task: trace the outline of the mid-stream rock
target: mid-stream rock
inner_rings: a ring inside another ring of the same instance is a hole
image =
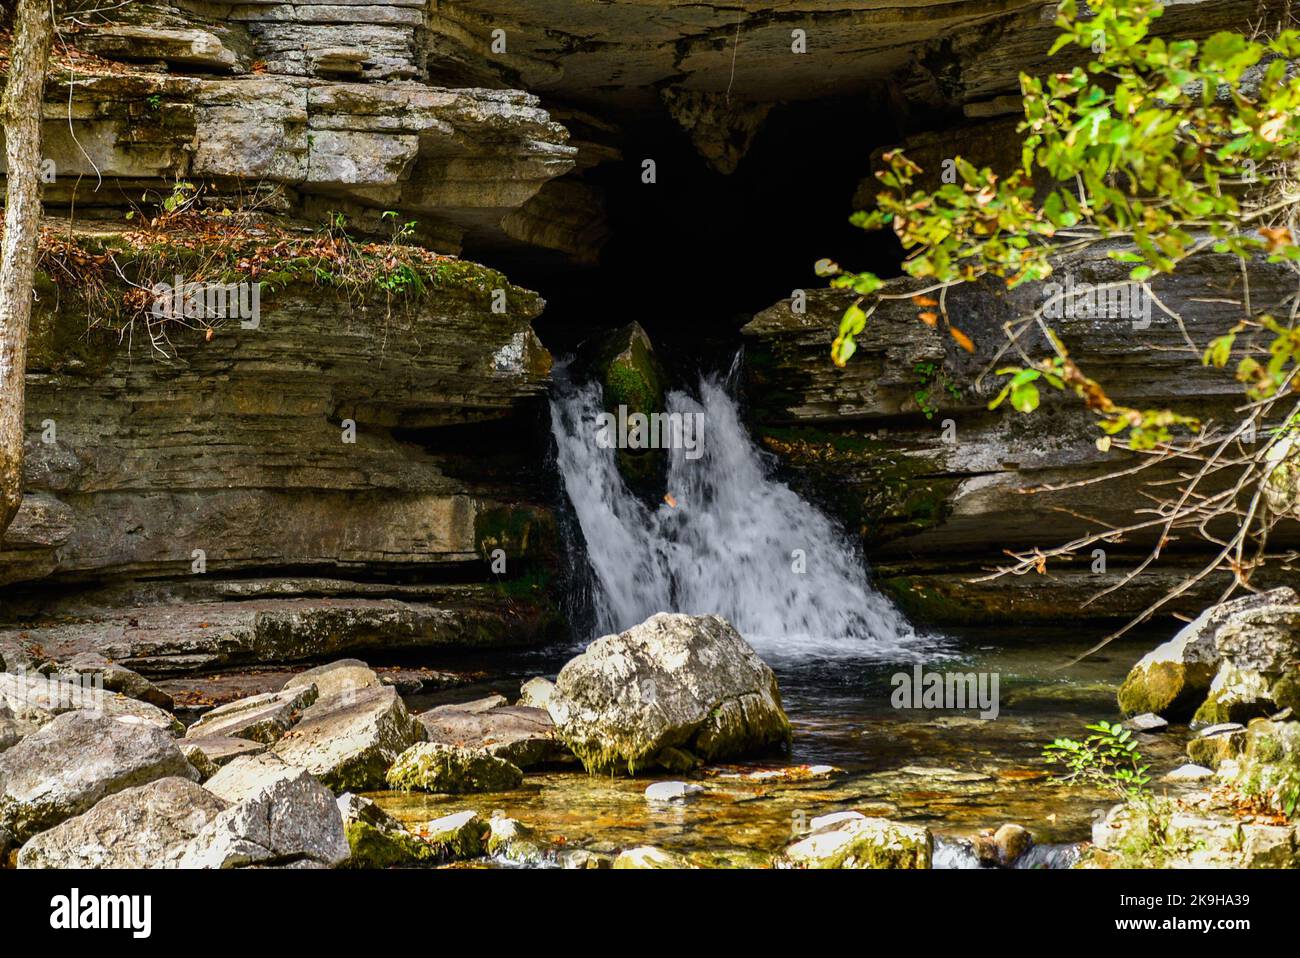
[[[400,754],[426,737],[424,727],[408,713],[397,692],[390,687],[349,690],[331,698],[319,700],[304,712],[299,722],[271,750],[287,763],[308,769],[336,791],[384,787],[386,773]]]
[[[522,770],[510,762],[479,749],[470,749],[434,742],[424,742],[412,746],[399,757],[388,772],[387,783],[391,788],[449,794],[502,791],[518,787],[523,781]]]
[[[928,829],[894,822],[885,819],[864,817],[857,812],[837,817],[789,845],[776,863],[778,867],[828,869],[928,869],[931,863],[934,842]]]
[[[439,858],[438,847],[412,834],[395,819],[382,810],[373,800],[346,792],[337,801],[351,853],[344,866],[356,868],[379,868],[402,867],[434,862]]]
[[[32,838],[22,849],[18,862],[19,868],[174,868],[189,841],[229,806],[228,802],[185,778],[170,777],[110,795],[86,812]]]
[[[63,714],[0,755],[0,830],[7,830],[19,843],[89,809],[109,795],[168,776],[196,780],[199,774],[190,766],[171,735],[146,723],[117,720],[80,711]]]
[[[1187,718],[1192,714],[1208,692],[1220,665],[1222,654],[1217,644],[1220,634],[1236,636],[1252,632],[1256,626],[1278,621],[1277,609],[1295,606],[1300,600],[1292,589],[1284,587],[1260,594],[1248,596],[1210,607],[1172,639],[1148,653],[1135,665],[1119,691],[1119,707],[1128,715],[1150,712],[1170,718]]]
[[[560,736],[591,772],[632,774],[657,765],[677,769],[698,759],[709,761],[741,756],[788,743],[790,730],[773,672],[729,624],[717,616],[659,614],[624,632],[599,638],[560,671],[549,709]]]

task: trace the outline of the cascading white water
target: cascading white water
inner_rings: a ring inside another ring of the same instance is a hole
[[[583,534],[593,579],[593,598],[600,634],[627,628],[660,611],[720,614],[766,656],[912,658],[924,644],[897,610],[867,584],[863,562],[828,516],[772,476],[770,467],[742,424],[737,405],[720,377],[705,376],[695,397],[676,391],[667,396],[668,413],[703,414],[702,455],[690,459],[685,448],[670,448],[666,488],[676,505],[664,503],[652,509],[630,492],[616,466],[616,450],[597,443],[597,416],[603,411],[600,385],[560,383],[550,403],[559,470]]]

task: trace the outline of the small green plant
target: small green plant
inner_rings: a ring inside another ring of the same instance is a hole
[[[914,395],[921,412],[930,420],[939,410],[938,400],[940,392],[945,392],[954,399],[960,399],[961,391],[946,375],[940,364],[930,361],[922,361],[913,365],[918,388]]]
[[[1151,797],[1147,786],[1151,778],[1146,774],[1149,769],[1130,732],[1117,723],[1103,721],[1085,726],[1092,734],[1080,741],[1067,738],[1058,738],[1044,749],[1043,756],[1048,763],[1064,765],[1066,770],[1061,780],[1070,785],[1090,785],[1112,790],[1121,798],[1131,801],[1140,801]]]
[[[162,99],[160,94],[154,94],[147,97],[147,102],[150,108],[155,111],[160,110]]]
[[[402,223],[398,222],[398,211],[388,210],[382,213],[381,220],[391,220],[392,232],[391,241],[395,244],[408,242],[414,235],[418,221],[412,220]]]

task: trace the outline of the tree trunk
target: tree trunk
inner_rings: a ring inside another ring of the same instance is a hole
[[[41,214],[41,123],[46,71],[53,33],[51,0],[17,0],[14,16],[13,43],[8,78],[0,104],[0,118],[4,125],[7,168],[4,235],[0,247],[0,539],[14,517],[22,497],[26,352]]]

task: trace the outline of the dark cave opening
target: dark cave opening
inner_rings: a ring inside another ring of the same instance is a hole
[[[867,234],[848,223],[858,184],[869,175],[871,151],[898,140],[899,131],[884,101],[858,97],[783,104],[774,108],[733,174],[719,174],[702,159],[685,131],[665,114],[629,122],[621,144],[623,160],[604,164],[586,174],[605,196],[611,234],[596,268],[556,267],[555,260],[497,250],[480,254],[519,283],[539,291],[547,301],[546,311],[534,324],[542,340],[557,355],[568,353],[593,332],[637,321],[646,329],[670,367],[681,373],[725,362],[739,342],[738,330],[756,313],[799,289],[824,286],[813,270],[814,262],[828,256],[848,268],[872,269],[886,275],[896,274],[902,251],[891,234]],[[649,184],[642,182],[643,160],[655,160],[657,179]]]

